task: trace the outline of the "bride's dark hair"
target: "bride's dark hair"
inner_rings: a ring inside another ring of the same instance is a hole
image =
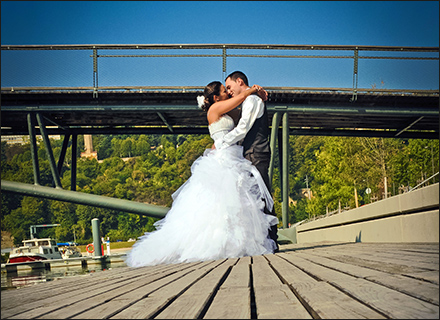
[[[200,107],[205,111],[208,111],[210,107],[214,102],[214,95],[215,95],[219,96],[222,83],[218,81],[214,81],[210,83],[204,88],[204,91],[203,96],[205,97],[203,106]]]

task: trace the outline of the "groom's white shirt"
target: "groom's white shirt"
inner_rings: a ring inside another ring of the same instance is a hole
[[[251,95],[246,98],[242,104],[242,108],[241,117],[236,127],[224,136],[222,140],[215,141],[215,145],[216,149],[220,149],[234,144],[243,139],[252,127],[256,119],[260,118],[264,113],[264,103],[260,97],[256,95]]]

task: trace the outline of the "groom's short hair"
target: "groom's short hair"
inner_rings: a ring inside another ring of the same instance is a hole
[[[239,71],[234,71],[226,77],[225,82],[229,77],[232,81],[236,81],[237,78],[241,78],[247,87],[248,85],[249,87],[248,79],[246,75],[243,72]]]

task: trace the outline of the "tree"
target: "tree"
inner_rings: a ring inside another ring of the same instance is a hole
[[[93,143],[94,147],[97,152],[97,155],[98,159],[105,159],[110,157],[113,151],[112,146],[112,142],[113,135],[99,135],[97,136],[93,136]]]
[[[61,224],[61,226],[57,227],[55,231],[56,238],[60,241],[73,241],[73,227],[77,221],[76,209],[77,205],[76,204],[59,201],[50,200],[50,210],[53,214],[53,222]]]
[[[367,177],[371,179],[376,187],[378,185],[378,198],[382,198],[385,197],[385,181],[387,181],[387,185],[393,182],[394,174],[393,162],[392,159],[395,158],[398,153],[401,152],[402,144],[399,139],[371,138],[360,138],[359,140],[363,148],[364,153],[368,155],[366,159],[369,167],[367,169],[368,174]]]
[[[126,157],[131,157],[133,152],[132,153],[133,147],[133,140],[130,138],[126,138],[123,142],[122,140],[121,149],[122,155]]]
[[[342,137],[290,136],[289,141],[289,196],[296,204],[290,206],[289,223],[294,223],[316,215],[325,214],[327,209],[334,210],[338,208],[338,204],[354,206],[354,189],[356,186],[360,204],[365,203],[365,190],[368,186],[379,196],[383,190],[384,173],[388,178],[388,183],[415,187],[421,180],[438,171],[439,140],[390,139]],[[213,142],[209,135],[200,135],[144,135],[134,136],[122,135],[94,137],[96,145],[102,146],[101,153],[108,155],[99,162],[95,159],[78,158],[77,191],[165,206],[172,206],[171,194],[191,177],[191,166]],[[118,211],[32,197],[26,197],[10,193],[2,193],[1,224],[2,230],[10,231],[18,243],[27,236],[30,224],[51,223],[60,223],[62,227],[52,228],[41,233],[52,234],[61,240],[72,241],[73,229],[79,243],[88,243],[92,241],[91,219],[99,218],[101,234],[117,239],[133,238],[154,230],[153,223],[158,220]],[[3,180],[33,183],[32,160],[29,143],[19,146],[12,146],[2,143],[1,171]],[[53,180],[44,145],[39,142],[38,147],[41,181],[43,185],[52,186]],[[272,188],[275,210],[281,224],[281,197],[279,163],[275,161]],[[125,162],[120,158],[123,141],[132,141],[131,156],[137,156]],[[70,178],[70,163],[66,162],[61,175],[63,188],[69,190]],[[302,197],[300,190],[306,186],[304,180],[307,175],[313,196],[311,200]],[[58,158],[62,141],[51,141]],[[79,151],[83,146],[78,142]]]
[[[135,145],[135,154],[136,156],[140,156],[148,154],[150,151],[151,147],[148,141],[148,137],[145,135],[140,135]]]

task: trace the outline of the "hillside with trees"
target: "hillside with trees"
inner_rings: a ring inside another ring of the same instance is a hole
[[[290,136],[289,165],[289,225],[336,209],[340,206],[351,209],[384,198],[386,188],[389,196],[397,195],[414,186],[439,171],[439,140],[396,139],[345,137]],[[170,207],[172,203],[172,194],[191,176],[191,165],[214,141],[207,135],[95,135],[93,139],[93,145],[97,152],[99,160],[91,158],[77,158],[76,191]],[[92,218],[99,218],[101,234],[112,241],[136,238],[155,229],[153,224],[157,219],[124,212],[2,192],[1,221],[1,230],[10,232],[16,245],[21,244],[21,240],[29,238],[29,226],[36,224],[62,224],[55,228],[40,228],[37,236],[50,236],[62,241],[74,241],[83,244],[92,242],[91,223]],[[34,184],[30,143],[8,145],[2,141],[1,156],[1,172],[3,180]],[[41,185],[52,186],[52,176],[43,143],[38,143],[38,151]],[[273,184],[275,207],[281,225],[281,196],[278,158],[276,156]],[[62,167],[61,180],[64,189],[70,190],[71,174],[71,147],[69,147]],[[63,141],[50,139],[55,158],[58,159]],[[83,137],[79,136],[77,155],[84,151]],[[438,182],[438,176],[427,183]],[[366,193],[368,187],[371,193]]]

